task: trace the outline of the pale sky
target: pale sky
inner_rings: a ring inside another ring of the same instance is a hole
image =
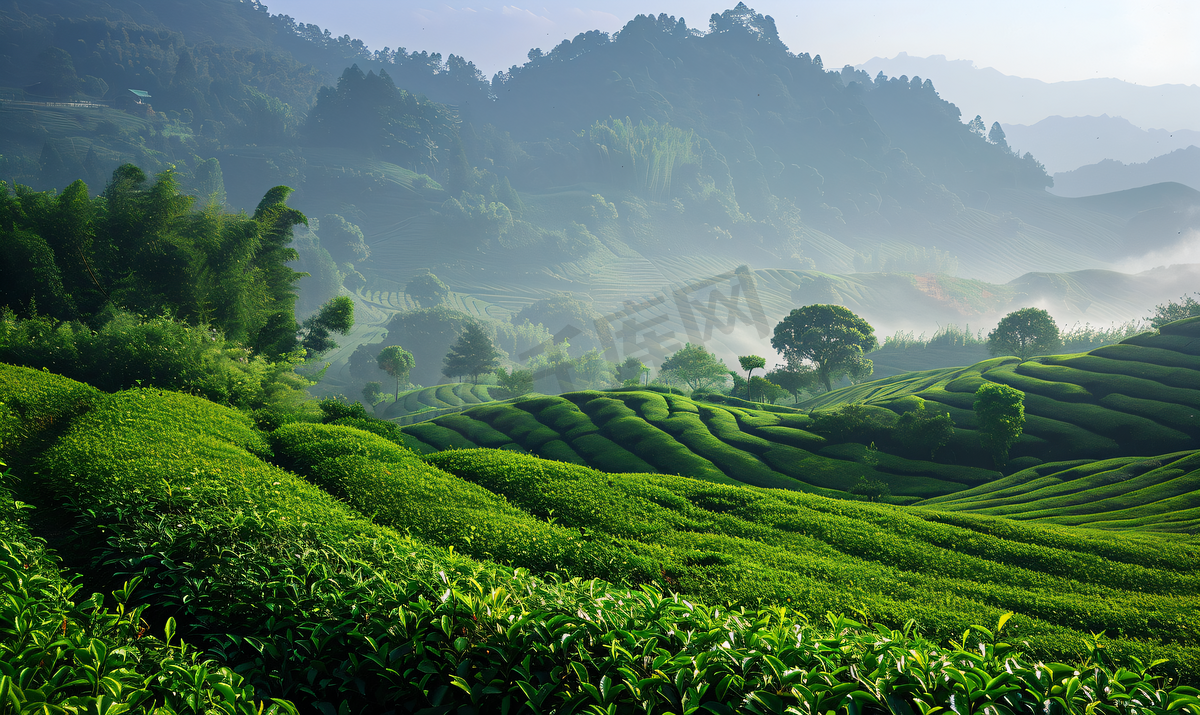
[[[974,61],[977,67],[993,67],[1005,74],[1052,81],[1111,77],[1139,84],[1200,84],[1200,0],[1011,0],[1007,2],[940,0],[901,2],[878,0],[758,0],[746,3],[759,12],[773,16],[784,42],[796,53],[820,54],[827,68],[862,63],[876,56],[892,57],[902,51],[919,56],[937,55]],[[544,0],[508,3],[478,0],[265,0],[271,13],[282,13],[340,34],[364,40],[371,49],[390,47],[461,55],[474,62],[490,79],[492,73],[524,62],[529,48],[539,47],[547,51],[562,40],[592,29],[615,32],[637,13],[664,13],[685,18],[689,26],[707,30],[709,16],[735,5],[737,0]]]

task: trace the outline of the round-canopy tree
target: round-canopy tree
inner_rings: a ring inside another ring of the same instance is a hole
[[[815,365],[818,381],[827,391],[831,390],[831,381],[846,374],[858,377],[871,374],[871,362],[864,354],[878,347],[873,327],[847,308],[835,305],[817,304],[795,309],[775,327],[771,345],[784,356],[792,370],[798,370],[806,361]]]
[[[1060,348],[1061,342],[1059,330],[1050,314],[1045,310],[1029,307],[1007,314],[988,336],[988,351],[994,355],[1015,355],[1023,361],[1033,356],[1048,354]]]
[[[1023,402],[1024,393],[1009,386],[985,381],[977,390],[973,408],[980,426],[978,432],[981,445],[993,458],[997,466],[1002,466],[1007,462],[1009,449],[1020,437],[1023,432],[1025,418]]]
[[[396,400],[398,403],[399,391],[399,383],[402,378],[406,380],[415,363],[414,359],[411,353],[396,345],[384,347],[376,358],[377,366],[396,379]]]
[[[422,308],[430,308],[441,304],[449,294],[449,289],[436,275],[427,272],[410,279],[405,288],[405,293],[417,301]]]
[[[739,356],[738,360],[741,368],[747,372],[747,399],[752,399],[750,396],[750,388],[751,374],[754,369],[758,369],[765,368],[766,363],[765,358],[755,355],[749,355],[745,356]]]
[[[721,360],[701,346],[687,343],[684,347],[664,360],[659,372],[671,381],[685,383],[691,391],[703,388],[709,389],[726,384],[729,376],[728,369]]]

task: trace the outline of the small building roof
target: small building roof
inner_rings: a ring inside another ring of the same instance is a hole
[[[151,98],[151,95],[147,92],[143,90],[133,89],[127,90],[135,95],[140,98]]]

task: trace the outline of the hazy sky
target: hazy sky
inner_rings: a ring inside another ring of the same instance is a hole
[[[993,67],[1006,74],[1052,81],[1112,77],[1140,84],[1200,84],[1200,0],[1012,0],[1005,2],[938,0],[903,2],[888,0],[758,0],[747,5],[774,17],[782,38],[792,51],[821,55],[827,68],[861,63],[875,56],[892,57],[901,51],[920,56],[942,54],[951,59],[971,59],[980,67]],[[562,40],[591,29],[615,32],[637,13],[663,13],[685,17],[689,26],[707,29],[709,15],[736,5],[736,0],[513,0],[509,3],[481,0],[266,0],[269,10],[365,41],[373,49],[402,47],[465,56],[488,75],[524,61],[530,47],[548,50]]]

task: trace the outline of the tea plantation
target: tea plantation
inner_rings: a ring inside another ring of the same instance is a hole
[[[817,409],[855,402],[893,408],[906,397],[917,396],[949,412],[964,433],[977,426],[972,409],[975,391],[984,380],[1008,385],[1025,392],[1025,434],[1011,450],[1011,457],[1031,463],[1130,456],[1152,456],[1196,448],[1200,433],[1200,319],[1194,318],[1165,325],[1158,333],[1146,333],[1083,354],[1037,357],[1021,362],[1014,358],[996,358],[968,367],[912,373],[831,392],[805,405]],[[962,434],[948,448],[962,453],[970,448],[969,436]]]
[[[590,466],[608,472],[655,473],[682,475],[725,484],[742,484],[831,495],[850,489],[861,477],[885,481],[896,496],[933,497],[986,483],[1001,475],[987,465],[962,465],[882,453],[869,460],[863,446],[829,438],[813,432],[813,418],[799,412],[758,410],[694,400],[678,395],[647,391],[586,391],[554,396],[538,396],[513,402],[489,404],[407,427],[402,431],[407,445],[420,452],[478,447],[527,452],[548,459]]]
[[[28,712],[508,712],[936,712],[1200,712],[1200,633],[1194,615],[1200,603],[1200,555],[1192,541],[1165,534],[1101,533],[986,516],[830,499],[815,493],[761,488],[655,473],[610,473],[506,450],[474,449],[420,455],[400,444],[415,438],[387,423],[345,419],[346,424],[288,423],[266,434],[241,412],[186,395],[146,388],[108,394],[48,373],[0,365],[0,443],[11,488],[36,508],[5,497],[1,523],[0,686],[5,708]],[[674,418],[667,395],[635,392],[586,397],[595,414],[664,399],[663,424]],[[760,417],[694,403],[678,423],[735,424]],[[811,445],[812,435],[781,421],[755,424]],[[565,423],[585,413],[569,400],[547,405]]]
[[[410,423],[456,412],[468,407],[496,400],[490,394],[490,390],[498,390],[497,386],[452,383],[417,389],[402,393],[396,401],[379,403],[376,407],[376,415],[402,424]]]

